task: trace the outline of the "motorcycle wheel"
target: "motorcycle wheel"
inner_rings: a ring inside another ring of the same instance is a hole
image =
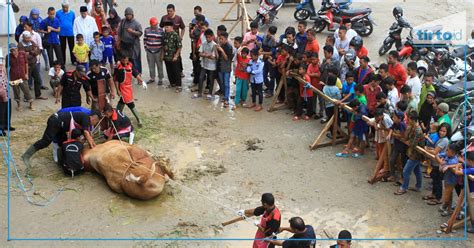
[[[326,22],[325,22],[322,20],[318,21],[315,21],[313,26],[313,30],[314,29],[316,33],[319,33],[323,31],[326,27]]]
[[[362,37],[366,37],[370,35],[373,31],[373,26],[372,22],[368,19],[363,19],[362,22],[362,26],[365,27],[365,32],[358,32],[358,34]]]
[[[392,45],[393,44],[385,44],[385,43],[380,47],[378,52],[379,56],[383,56],[384,55],[391,49]]]
[[[298,21],[303,21],[309,18],[310,14],[310,12],[308,10],[304,9],[299,9],[301,10],[296,10],[294,13],[294,18]]]

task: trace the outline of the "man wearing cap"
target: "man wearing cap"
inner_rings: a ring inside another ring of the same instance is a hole
[[[14,98],[17,103],[17,110],[22,112],[20,94],[20,90],[22,91],[25,99],[29,102],[29,106],[31,110],[34,110],[33,105],[33,100],[30,95],[28,87],[28,61],[27,54],[23,51],[19,51],[17,45],[11,42],[10,47],[10,52],[7,57],[6,64],[9,65],[10,82],[12,82],[12,86],[14,94]]]
[[[93,148],[96,146],[94,141],[90,132],[92,126],[97,125],[101,117],[100,113],[96,111],[93,111],[89,114],[81,112],[65,112],[55,113],[48,118],[47,125],[43,134],[42,138],[29,147],[21,157],[26,166],[30,168],[30,159],[36,152],[49,146],[53,141],[53,139],[57,139],[59,145],[66,141],[70,132],[75,129],[78,129],[82,131],[90,147]]]
[[[74,71],[67,71],[62,77],[55,96],[56,98],[56,104],[62,103],[61,106],[63,108],[74,107],[78,107],[82,105],[81,99],[81,95],[80,91],[83,87],[87,94],[86,102],[90,105],[93,98],[90,85],[87,77],[85,67],[82,65],[78,65]],[[62,97],[61,101],[60,99],[61,95]]]
[[[292,217],[289,221],[291,227],[280,227],[279,233],[286,231],[295,234],[287,240],[268,240],[267,242],[274,245],[279,246],[286,248],[315,248],[316,242],[316,235],[314,229],[311,225],[305,225],[304,220],[300,217]]]
[[[154,83],[156,74],[156,67],[158,70],[158,85],[162,85],[164,76],[163,71],[162,49],[163,43],[163,37],[164,33],[163,29],[158,26],[158,21],[156,17],[152,17],[150,20],[150,27],[145,28],[144,35],[144,45],[147,57],[147,60],[150,73],[150,80],[146,83]]]
[[[28,31],[24,31],[21,37],[21,41],[18,46],[19,51],[23,51],[27,54],[28,64],[28,77],[32,82],[34,86],[35,98],[39,100],[47,100],[48,98],[41,96],[41,90],[42,80],[40,72],[40,67],[37,62],[38,62],[40,51],[39,47],[31,41],[32,39],[31,33]]]
[[[143,33],[141,24],[134,18],[134,12],[132,8],[128,7],[125,10],[125,17],[121,21],[118,28],[118,40],[117,42],[122,54],[126,53],[131,60],[134,69],[141,74],[142,73],[141,54],[140,38]]]
[[[82,34],[84,38],[84,43],[87,44],[91,44],[93,41],[93,34],[94,32],[98,32],[98,28],[94,18],[88,15],[88,11],[86,6],[81,6],[80,9],[80,16],[79,16],[75,18],[73,27],[74,35],[75,36],[78,34]]]
[[[69,0],[62,0],[62,9],[57,11],[56,16],[60,22],[60,27],[61,29],[59,33],[59,37],[61,46],[61,50],[65,64],[66,62],[66,46],[69,46],[69,51],[71,63],[74,64],[76,63],[75,57],[72,52],[75,43],[74,40],[74,31],[73,29],[75,17],[75,12],[69,9]]]
[[[60,27],[60,23],[59,19],[55,17],[56,12],[54,7],[48,7],[48,18],[46,18],[42,21],[39,32],[44,33],[45,37],[45,49],[47,49],[48,56],[49,60],[49,65],[53,65],[54,60],[53,51],[56,56],[56,59],[64,66],[63,56],[62,55],[60,43],[59,34],[61,29]]]
[[[270,193],[263,193],[261,199],[262,206],[253,209],[239,210],[236,214],[242,217],[260,216],[262,215],[261,221],[255,220],[254,225],[258,228],[254,239],[258,239],[271,238],[273,235],[273,233],[277,233],[279,230],[281,222],[281,217],[279,209],[275,205],[274,200],[275,202],[274,196]],[[268,248],[268,243],[263,240],[254,240],[253,244],[253,248]]]
[[[341,58],[340,63],[340,72],[339,77],[341,81],[345,81],[347,72],[355,70],[355,68],[359,68],[360,66],[360,59],[356,56],[356,52],[352,49],[347,49],[349,50],[346,50]]]
[[[447,123],[449,124],[451,128],[453,128],[452,125],[451,119],[448,114],[449,110],[449,106],[448,104],[443,102],[444,103],[440,103],[437,107],[436,116],[437,114],[438,119],[437,121],[439,125],[444,124],[442,123]]]

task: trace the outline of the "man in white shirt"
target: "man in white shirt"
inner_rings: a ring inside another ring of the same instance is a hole
[[[74,30],[74,37],[78,34],[82,34],[84,38],[84,43],[87,44],[91,44],[93,41],[93,34],[94,32],[98,32],[98,29],[97,24],[94,18],[89,15],[88,16],[87,7],[85,6],[81,6],[80,9],[80,16],[76,17],[74,21],[73,32]]]
[[[356,31],[351,28],[352,25],[350,19],[346,18],[347,19],[343,19],[343,24],[346,28],[347,30],[346,35],[349,41],[353,39],[352,38],[358,35]],[[334,36],[334,38],[337,39],[339,38],[339,33],[338,35],[339,28],[335,31]]]
[[[337,50],[340,56],[343,56],[348,49],[349,49],[350,39],[348,39],[347,34],[347,28],[344,26],[343,26],[338,30],[339,36],[335,42],[335,47]]]
[[[411,88],[413,96],[418,106],[420,99],[420,98],[422,87],[421,81],[418,76],[417,73],[417,66],[416,62],[409,62],[407,66],[407,71],[408,77],[406,83]]]

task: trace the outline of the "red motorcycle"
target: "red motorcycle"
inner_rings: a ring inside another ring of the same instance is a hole
[[[369,36],[373,31],[373,27],[375,23],[373,21],[371,15],[372,10],[370,8],[358,9],[354,9],[344,10],[339,8],[333,1],[329,0],[323,0],[322,6],[315,17],[310,17],[314,22],[313,29],[318,33],[323,31],[327,27],[328,31],[334,31],[341,25],[343,19],[350,19],[351,21],[352,27],[360,36],[365,37]]]

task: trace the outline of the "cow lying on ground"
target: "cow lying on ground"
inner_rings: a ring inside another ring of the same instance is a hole
[[[174,175],[169,167],[169,160],[162,157],[155,157],[151,154],[140,147],[116,140],[112,140],[102,144],[97,145],[94,149],[85,150],[83,154],[84,166],[91,169],[104,176],[110,188],[117,193],[123,193],[133,198],[144,200],[148,200],[157,196],[162,192],[166,182],[165,175],[168,175],[172,179]]]

